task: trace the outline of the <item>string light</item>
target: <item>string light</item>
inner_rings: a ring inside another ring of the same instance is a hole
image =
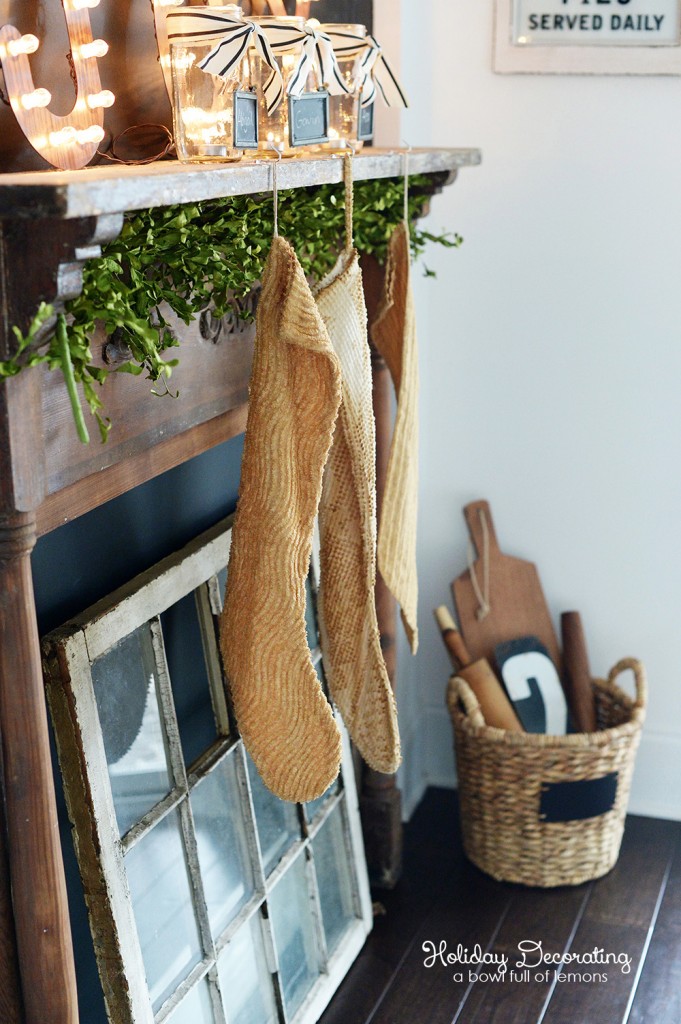
[[[90,58],[100,58],[105,56],[109,49],[108,43],[102,39],[97,39],[89,43],[83,44],[80,48],[80,56],[85,59]]]
[[[9,40],[6,45],[6,50],[9,55],[14,57],[23,54],[30,54],[35,52],[39,46],[39,40],[34,34],[26,34],[17,39]]]
[[[115,101],[115,95],[109,90],[102,90],[101,92],[95,93],[88,96],[87,103],[91,109],[111,107]]]
[[[33,92],[22,95],[20,99],[20,103],[24,109],[29,110],[48,106],[52,98],[51,93],[46,88],[37,88]]]

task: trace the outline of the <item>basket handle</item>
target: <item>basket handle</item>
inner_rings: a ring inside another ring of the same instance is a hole
[[[638,659],[632,658],[624,658],[617,662],[609,672],[608,679],[609,683],[614,683],[618,676],[623,672],[627,670],[632,670],[635,682],[635,707],[643,709],[646,705],[648,693],[647,680],[645,670],[643,665]]]
[[[456,707],[459,700],[463,705],[464,711],[472,725],[476,728],[484,727],[486,723],[481,711],[479,702],[469,685],[463,678],[456,676],[449,679],[447,694],[447,702],[451,711]]]

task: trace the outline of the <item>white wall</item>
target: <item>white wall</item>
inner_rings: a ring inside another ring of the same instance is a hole
[[[472,498],[490,499],[502,550],[536,562],[557,625],[561,610],[578,609],[583,615],[594,673],[603,674],[624,654],[643,658],[649,672],[650,705],[633,788],[631,811],[681,819],[681,250],[681,77],[496,76],[491,69],[493,0],[427,0],[402,12],[402,78],[413,102],[403,119],[402,134],[412,145],[473,146],[483,149],[483,166],[462,171],[457,182],[433,201],[429,228],[458,230],[466,240],[460,251],[430,250],[426,260],[439,274],[435,284],[415,274],[421,349],[422,397],[421,501],[419,550],[421,647],[415,660],[402,653],[399,698],[406,759],[402,777],[407,812],[427,785],[454,783],[450,726],[443,703],[448,664],[432,619],[432,607],[449,599],[449,582],[465,568],[466,540],[461,507]],[[421,26],[425,34],[425,60],[415,44]]]

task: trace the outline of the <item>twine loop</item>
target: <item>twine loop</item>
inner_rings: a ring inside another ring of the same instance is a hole
[[[345,213],[345,240],[347,249],[353,248],[353,227],[354,205],[353,162],[353,154],[350,152],[345,154],[344,159]]]
[[[472,587],[479,606],[476,612],[477,621],[483,621],[491,611],[490,594],[489,543],[489,528],[484,510],[480,507],[479,514],[482,536],[482,550],[481,554],[483,582],[481,587],[478,580],[474,563],[474,550],[470,538],[468,544],[468,565]]]

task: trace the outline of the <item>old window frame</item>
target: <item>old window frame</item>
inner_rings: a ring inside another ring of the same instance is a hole
[[[232,721],[219,651],[218,621],[221,605],[219,576],[228,563],[232,516],[46,637],[42,643],[46,685],[67,801],[109,1020],[116,1024],[165,1024],[188,991],[208,977],[216,1024],[230,1024],[221,1005],[217,957],[241,928],[258,918],[276,999],[279,1024],[309,1024],[317,1020],[363,945],[373,923],[350,745],[341,720],[343,755],[339,785],[312,813],[303,805],[296,805],[301,833],[268,876],[264,873],[244,747]],[[171,775],[171,791],[122,836],[119,831],[93,683],[91,665],[146,622],[150,624],[157,672],[157,694],[166,732],[166,748]],[[125,855],[162,820],[177,809],[181,817],[183,839],[203,957],[154,1013],[125,868]],[[230,758],[235,758],[256,890],[217,939],[212,934],[202,882],[190,798],[196,788]],[[185,766],[163,643],[160,615],[191,593],[195,594],[218,740],[191,765]],[[321,972],[300,1006],[289,1017],[284,1000],[272,920],[266,909],[272,890],[302,857]],[[354,917],[332,955],[328,954],[314,864],[314,841],[335,811],[342,821]],[[321,651],[316,645],[310,655],[318,670],[323,668]],[[314,555],[311,576],[313,603],[317,592]]]

